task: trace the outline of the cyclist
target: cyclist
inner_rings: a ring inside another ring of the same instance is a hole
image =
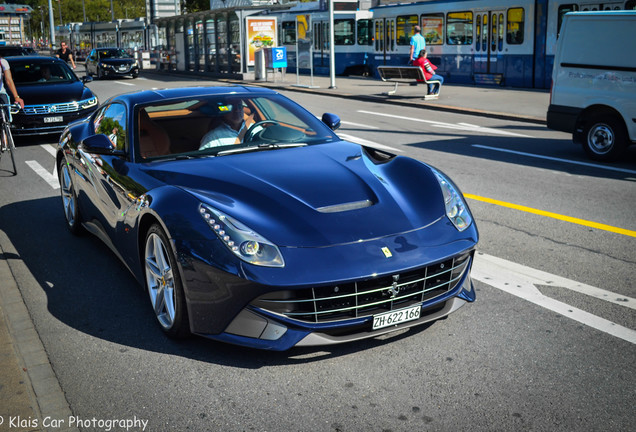
[[[70,61],[73,69],[76,69],[76,67],[72,53],[67,47],[66,43],[65,42],[61,42],[61,48],[57,50],[55,56],[63,60],[68,63]]]
[[[4,85],[6,81],[6,86],[13,95],[14,97],[14,101],[19,104],[21,108],[24,108],[24,102],[18,94],[13,80],[8,61],[5,59],[0,57],[0,98],[4,104],[9,104],[9,100],[7,92]]]

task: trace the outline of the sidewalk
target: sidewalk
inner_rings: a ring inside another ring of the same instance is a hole
[[[0,432],[33,431],[46,430],[42,425],[42,419],[47,416],[56,419],[68,417],[71,413],[49,361],[15,281],[9,261],[17,252],[7,249],[8,241],[0,231]],[[426,90],[423,85],[413,86],[401,83],[395,95],[389,96],[385,93],[394,89],[394,84],[371,78],[355,77],[335,77],[336,88],[329,88],[332,80],[328,77],[287,74],[284,78],[279,72],[276,76],[270,74],[267,81],[219,79],[215,81],[234,84],[263,86],[278,90],[294,91],[382,103],[389,105],[411,106],[426,109],[469,114],[519,121],[544,124],[549,101],[549,92],[544,90],[532,90],[447,84],[442,87],[439,99],[425,101],[423,97]],[[143,75],[190,77],[213,86],[214,79],[204,75],[150,71],[142,71]],[[17,428],[9,423],[12,416],[14,421],[23,421]],[[339,114],[335,108],[334,113]]]
[[[283,78],[279,72],[275,76],[270,73],[267,81],[248,80],[244,81],[221,80],[238,84],[263,86],[279,90],[297,91],[405,106],[409,106],[442,111],[477,115],[510,120],[545,124],[550,97],[549,91],[545,90],[450,84],[443,84],[438,100],[423,100],[426,89],[423,85],[411,86],[407,84],[399,84],[396,94],[390,96],[385,93],[394,89],[394,83],[384,82],[378,79],[359,77],[335,77],[335,89],[330,89],[331,77],[302,75],[298,77],[294,74],[288,74]],[[155,72],[161,74],[165,72]]]

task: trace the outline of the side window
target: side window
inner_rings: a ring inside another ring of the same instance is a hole
[[[524,40],[525,23],[524,12],[524,8],[512,8],[507,10],[507,23],[506,42],[511,45],[516,44],[522,44]]]
[[[372,27],[371,20],[365,19],[357,21],[357,41],[358,45],[371,45],[372,40],[373,38],[371,37]]]
[[[354,32],[354,19],[335,19],[334,22],[334,39],[335,45],[355,45]]]
[[[116,150],[128,150],[126,139],[126,110],[123,104],[114,103],[102,108],[95,118],[95,133],[107,135]]]
[[[418,15],[410,15],[408,16],[398,16],[396,21],[397,39],[397,45],[410,45],[410,39],[413,33],[413,29],[418,23]]]
[[[283,45],[292,45],[296,43],[296,21],[289,21],[287,22],[283,22],[281,26],[282,32],[282,36],[281,40]]]
[[[447,33],[446,37],[448,45],[470,45],[473,41],[473,12],[454,12],[447,14]]]

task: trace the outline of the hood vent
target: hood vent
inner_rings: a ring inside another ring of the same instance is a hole
[[[344,212],[352,210],[355,210],[372,206],[374,204],[369,200],[364,200],[360,201],[327,206],[320,207],[316,209],[318,212],[325,213],[335,213]]]

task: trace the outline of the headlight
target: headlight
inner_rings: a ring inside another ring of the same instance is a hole
[[[94,96],[94,97],[80,101],[79,104],[80,109],[86,109],[97,105],[98,101],[97,97]]]
[[[200,204],[199,209],[201,215],[208,225],[231,252],[241,259],[251,264],[268,267],[284,267],[284,260],[277,246],[272,243],[237,220],[205,204]]]
[[[112,69],[113,67],[112,65],[104,63],[100,63],[100,67],[104,69]]]
[[[461,194],[449,179],[436,170],[431,168],[439,183],[443,194],[445,205],[446,214],[456,228],[460,231],[462,231],[469,227],[472,223],[472,217]]]

